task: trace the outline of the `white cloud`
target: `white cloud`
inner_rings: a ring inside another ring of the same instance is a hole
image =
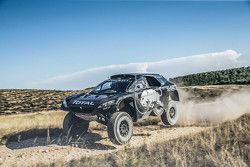
[[[106,79],[111,75],[119,73],[123,73],[136,72],[145,73],[150,72],[155,73],[159,73],[168,78],[171,77],[193,73],[223,69],[243,66],[244,65],[249,65],[249,62],[245,62],[238,60],[241,54],[233,50],[226,50],[226,51],[210,53],[190,56],[177,58],[167,59],[161,61],[149,62],[143,62],[123,64],[111,65],[92,68],[69,74],[54,77],[37,81],[32,83],[32,86],[37,88],[58,89],[81,89],[86,87],[93,86]]]

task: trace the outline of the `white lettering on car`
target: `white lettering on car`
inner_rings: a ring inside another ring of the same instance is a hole
[[[80,101],[76,100],[71,104],[80,105],[94,105],[94,102],[90,101]]]

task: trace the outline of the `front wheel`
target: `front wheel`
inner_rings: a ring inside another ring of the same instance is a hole
[[[89,127],[89,122],[80,118],[69,112],[65,117],[63,123],[63,130],[64,134],[70,136],[77,137],[86,133]]]
[[[133,122],[131,117],[128,113],[124,112],[115,112],[117,113],[113,113],[107,125],[108,135],[111,141],[115,144],[119,144],[119,145],[123,144],[128,143],[132,136],[133,132]]]
[[[176,102],[172,101],[170,101],[168,105],[168,107],[163,113],[161,116],[161,121],[162,119],[163,124],[168,125],[172,125],[176,124],[176,123],[178,119],[178,115],[179,115],[177,107]]]

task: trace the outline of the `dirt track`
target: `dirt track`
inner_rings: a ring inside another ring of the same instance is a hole
[[[93,130],[83,137],[83,140],[79,140],[78,142],[70,142],[62,144],[60,140],[61,129],[50,129],[50,138],[47,137],[47,130],[45,129],[39,131],[34,135],[21,134],[15,135],[7,142],[5,146],[0,147],[1,152],[0,155],[0,164],[3,166],[26,166],[34,164],[43,163],[49,163],[62,160],[65,161],[69,161],[75,159],[79,159],[82,157],[86,157],[115,152],[119,150],[124,149],[124,146],[118,146],[111,143],[108,138],[105,130]],[[139,127],[135,127],[134,131],[134,135],[130,143],[125,146],[134,147],[138,147],[143,144],[147,144],[150,146],[152,143],[170,140],[183,136],[196,133],[202,131],[208,127],[174,127],[170,128],[159,125],[151,125],[149,126]],[[22,139],[18,135],[29,136],[28,138]],[[39,134],[38,138],[34,137]]]
[[[138,147],[146,143],[150,147],[152,144],[191,135],[206,129],[210,127],[192,126],[187,125],[208,125],[203,123],[205,120],[205,123],[213,122],[220,123],[226,120],[231,120],[236,118],[245,113],[250,111],[249,104],[250,90],[248,86],[248,90],[244,90],[233,94],[225,93],[212,98],[212,101],[205,100],[198,103],[194,100],[190,100],[190,94],[183,92],[181,93],[183,101],[180,106],[181,116],[179,125],[186,125],[183,127],[163,127],[160,122],[159,125],[145,124],[148,126],[134,127],[134,134],[129,144],[124,146],[113,145],[109,140],[105,129],[99,128],[99,130],[90,130],[88,134],[76,142],[61,136],[62,130],[58,127],[61,127],[63,118],[65,113],[58,111],[54,111],[41,113],[23,114],[25,115],[2,116],[0,123],[2,129],[1,134],[8,134],[12,132],[20,132],[10,136],[5,145],[0,146],[0,166],[28,166],[43,163],[50,164],[54,162],[66,162],[79,159],[83,157],[89,157],[98,155],[102,155],[110,153],[114,153],[127,147]],[[50,129],[48,133],[47,127],[54,127],[54,129]],[[205,89],[209,95],[210,90]],[[200,96],[198,99],[203,99]],[[205,93],[199,93],[198,95]]]

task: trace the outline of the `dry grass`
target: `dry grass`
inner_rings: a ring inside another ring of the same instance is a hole
[[[40,112],[34,113],[11,115],[0,116],[0,128],[1,126],[0,132],[0,136],[2,136],[10,133],[17,132],[29,129],[37,128],[41,129],[42,128],[47,128],[49,127],[54,128],[61,127],[63,119],[66,113],[60,110],[56,110],[54,111]]]
[[[166,142],[155,142],[149,145],[144,145],[138,148],[134,148],[129,145],[126,146],[125,151],[119,151],[115,154],[108,154],[96,157],[84,157],[80,160],[74,160],[67,162],[63,159],[48,166],[137,166],[212,166],[250,166],[250,114],[245,114],[236,120],[223,123],[215,127],[201,133],[194,135],[183,137]],[[1,125],[5,125],[5,133],[14,129],[18,131],[35,126],[41,127],[56,127],[61,126],[62,119],[65,113],[62,111],[54,111],[52,112],[47,112],[25,115],[18,115],[18,117],[12,116],[5,116],[9,119],[0,118]],[[95,123],[91,125],[97,128]],[[42,120],[42,124],[37,124]],[[7,126],[12,124],[12,128]],[[13,122],[7,122],[13,119]],[[54,121],[46,121],[49,119]],[[155,123],[155,120],[151,122]],[[39,166],[43,166],[41,163]],[[20,121],[16,124],[14,123]],[[17,126],[22,124],[22,126]]]
[[[67,112],[60,110],[53,110],[49,111],[45,111],[33,113],[20,114],[14,115],[1,115],[0,118],[0,138],[5,135],[31,129],[37,129],[58,128],[62,128],[63,120]],[[136,123],[135,122],[135,126],[139,126],[154,125],[158,124],[161,120],[157,117],[150,117],[149,119],[143,120]],[[97,130],[105,130],[106,126],[103,125],[96,122],[91,122],[90,125],[90,129]]]
[[[87,158],[83,158],[79,161],[72,161],[66,164],[62,164],[62,162],[56,162],[57,167],[63,165],[70,166],[133,166],[207,166],[250,166],[250,114],[246,114],[234,121],[224,123],[219,126],[198,134],[190,136],[179,138],[168,142],[158,143],[150,145],[145,145],[139,148],[132,148],[128,146],[125,151],[121,151],[116,154],[110,154],[103,157],[93,158],[95,157]],[[56,164],[51,164],[52,166]]]
[[[246,114],[236,120],[223,123],[200,134],[183,137],[166,142],[151,141],[150,145],[145,145],[141,147],[134,148],[128,145],[126,147],[125,151],[119,151],[115,154],[106,154],[101,156],[88,158],[84,157],[80,160],[74,160],[66,163],[64,159],[49,165],[52,166],[250,166],[250,114]],[[36,129],[61,128],[64,116],[65,116],[66,112],[59,110],[54,110],[50,111],[46,111],[33,113],[13,115],[0,115],[0,138],[5,135],[31,129]],[[192,95],[188,100],[199,99],[213,99],[219,96],[227,89],[232,88],[222,87],[211,88],[198,89],[200,88],[188,88],[188,89]],[[156,117],[151,117],[134,125],[141,126],[157,124],[161,121]],[[91,123],[90,129],[105,129],[106,127],[97,123]],[[236,86],[234,91],[238,91],[238,86]],[[220,93],[217,95],[219,89],[221,89]],[[43,166],[41,163],[39,166]]]

